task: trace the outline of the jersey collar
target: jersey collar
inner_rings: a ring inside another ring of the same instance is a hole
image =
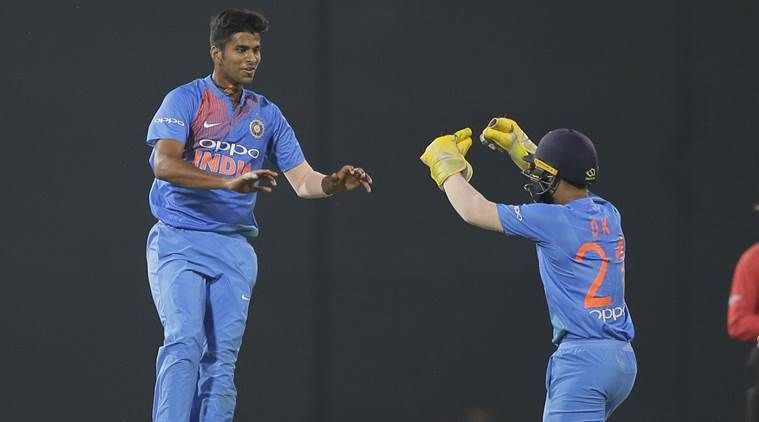
[[[209,74],[204,80],[206,84],[214,93],[218,98],[224,99],[231,102],[231,100],[215,83],[212,78],[212,74]],[[239,104],[245,104],[245,99],[251,94],[243,87],[241,96]]]
[[[585,197],[575,199],[564,204],[563,205],[571,207],[584,207],[593,206],[594,204],[593,196],[589,193],[589,195]]]

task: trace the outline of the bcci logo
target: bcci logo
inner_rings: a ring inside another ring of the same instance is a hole
[[[597,172],[595,168],[591,168],[585,172],[586,177],[586,181],[594,181],[596,178]]]
[[[252,120],[249,126],[250,131],[252,135],[256,138],[261,138],[264,132],[265,127],[262,121],[257,119],[253,119],[255,120]]]

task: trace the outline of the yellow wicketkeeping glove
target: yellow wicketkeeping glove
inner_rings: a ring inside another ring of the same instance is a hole
[[[445,180],[453,174],[461,173],[468,182],[473,174],[473,167],[466,161],[465,156],[472,145],[472,141],[471,137],[472,133],[471,129],[467,128],[458,131],[451,135],[445,135],[437,138],[429,144],[420,158],[422,162],[430,168],[430,174],[433,179],[441,190]]]
[[[480,140],[482,144],[494,150],[509,154],[512,160],[522,171],[529,167],[529,163],[523,159],[528,155],[535,154],[536,146],[518,125],[514,120],[504,117],[499,117],[491,120],[480,136]]]

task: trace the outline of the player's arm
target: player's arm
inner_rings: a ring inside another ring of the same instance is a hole
[[[472,186],[467,181],[460,173],[448,177],[444,182],[443,186],[449,201],[456,211],[464,221],[475,226],[485,229],[499,232],[503,232],[503,228],[500,222],[496,204],[488,200]]]
[[[438,137],[429,144],[420,158],[422,162],[430,168],[430,175],[439,187],[445,191],[450,202],[459,215],[468,223],[485,229],[502,232],[496,205],[485,198],[474,188],[468,182],[473,174],[473,168],[465,157],[472,144],[471,129],[466,128],[458,131],[451,135],[446,135]]]
[[[276,179],[277,173],[267,169],[255,170],[234,178],[227,178],[201,170],[182,158],[184,151],[184,144],[178,140],[170,139],[161,139],[156,142],[154,150],[153,165],[154,174],[156,178],[182,187],[205,189],[227,189],[243,193],[258,192],[271,192],[272,187],[276,185]],[[266,183],[258,185],[262,181]]]
[[[371,192],[372,179],[363,169],[347,165],[331,175],[326,175],[314,170],[307,161],[303,160],[300,164],[285,172],[285,176],[298,196],[302,198],[321,198],[329,196],[335,193],[352,190],[358,187],[363,187],[367,192]]]
[[[371,192],[372,179],[363,169],[349,165],[344,165],[337,171],[328,175],[314,170],[306,160],[298,141],[292,128],[280,110],[275,105],[274,123],[273,146],[269,152],[269,159],[284,172],[285,176],[297,195],[302,198],[323,198],[339,192],[350,191],[362,186],[367,192]]]
[[[757,301],[759,301],[759,259],[759,246],[754,246],[742,255],[736,266],[734,274],[728,308],[727,326],[729,335],[735,339],[746,340],[755,340],[759,335],[759,315],[756,311]]]

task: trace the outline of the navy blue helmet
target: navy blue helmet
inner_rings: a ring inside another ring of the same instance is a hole
[[[597,154],[592,141],[585,135],[578,131],[571,129],[555,129],[544,135],[538,144],[535,154],[525,158],[530,163],[530,167],[523,172],[530,180],[524,187],[530,194],[535,202],[552,202],[552,195],[558,185],[559,180],[562,179],[577,187],[584,187],[596,181],[598,176],[599,170]]]

